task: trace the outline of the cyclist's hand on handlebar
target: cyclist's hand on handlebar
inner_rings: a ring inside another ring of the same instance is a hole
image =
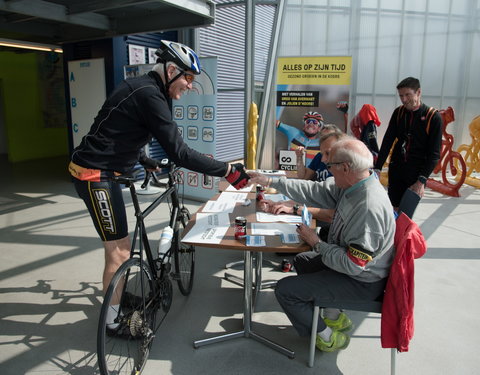
[[[228,182],[238,190],[246,186],[250,177],[249,176],[246,172],[244,168],[244,165],[240,163],[230,164],[231,168],[230,173],[225,177]]]
[[[149,172],[152,172],[157,171],[160,169],[158,165],[160,163],[156,160],[151,158],[145,157],[143,157],[140,161],[139,159],[140,164]]]

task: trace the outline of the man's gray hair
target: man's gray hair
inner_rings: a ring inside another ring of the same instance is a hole
[[[330,123],[328,124],[324,124],[321,129],[322,132],[327,131],[342,132],[338,126],[334,124]]]
[[[347,137],[347,134],[343,132],[337,127],[337,129],[333,129],[331,132],[324,134],[322,134],[319,141],[320,141],[320,144],[331,137],[335,137],[336,140],[339,141],[345,137]]]
[[[373,155],[364,143],[350,136],[346,136],[332,147],[332,153],[336,162],[342,161],[348,163],[352,171],[359,172],[367,170],[373,167]]]
[[[157,63],[152,67],[152,71],[154,71],[161,75],[163,78],[164,72],[164,63]],[[178,66],[178,65],[171,61],[166,62],[167,69],[168,67],[168,66],[172,65],[178,69],[180,69]]]

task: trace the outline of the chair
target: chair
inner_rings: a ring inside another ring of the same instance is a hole
[[[413,259],[423,256],[426,251],[426,242],[418,226],[406,214],[402,213],[397,218],[394,242],[395,250],[395,255],[386,286],[384,295],[379,299],[374,301],[337,300],[324,303],[320,301],[314,307],[312,321],[308,366],[313,368],[316,345],[316,338],[320,308],[335,308],[356,311],[373,312],[382,314],[381,329],[381,337],[382,347],[391,349],[391,374],[395,375],[396,367],[396,351],[408,351],[408,342],[413,336],[413,295],[414,291],[413,274]],[[403,331],[398,331],[401,326]]]

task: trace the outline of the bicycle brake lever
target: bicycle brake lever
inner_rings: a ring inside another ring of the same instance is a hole
[[[145,189],[148,184],[149,181],[151,177],[152,172],[150,172],[146,170],[145,171],[145,177],[143,182],[141,186],[142,189]]]

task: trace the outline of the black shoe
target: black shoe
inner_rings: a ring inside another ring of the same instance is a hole
[[[137,337],[132,336],[129,327],[120,325],[116,328],[112,328],[106,327],[106,332],[107,336],[114,338],[118,338],[128,340],[137,340],[141,338],[141,335],[135,336]]]

